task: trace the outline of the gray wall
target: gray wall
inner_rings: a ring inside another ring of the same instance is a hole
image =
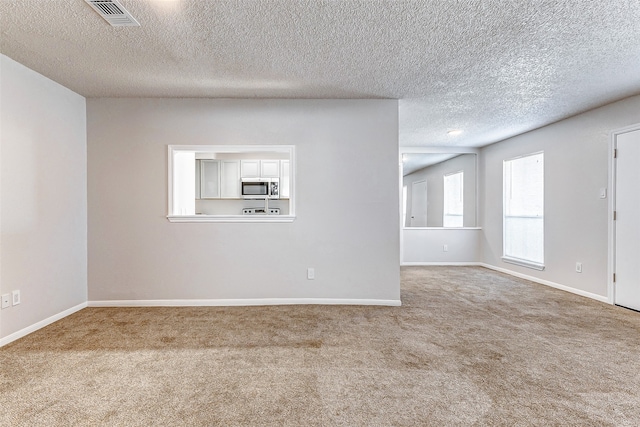
[[[450,264],[474,264],[479,262],[480,252],[481,230],[476,228],[455,229],[451,228],[434,228],[430,229],[420,228],[404,228],[402,232],[403,240],[402,264],[407,265]],[[448,247],[444,252],[444,245]]]
[[[412,183],[423,180],[427,180],[427,227],[443,227],[444,200],[444,175],[455,172],[464,171],[463,194],[464,205],[463,206],[463,227],[476,227],[476,205],[477,199],[476,195],[477,183],[476,162],[477,154],[463,154],[443,162],[424,168],[404,177],[402,185],[407,187],[407,216],[405,224],[410,224],[411,191]]]
[[[265,100],[89,99],[88,104],[89,237],[89,300],[312,298],[399,300],[398,165],[398,131],[397,100]],[[167,148],[168,144],[295,144],[297,157],[296,200],[297,220],[286,224],[169,223],[167,219]],[[306,280],[306,267],[315,267],[316,280]]]
[[[402,246],[401,259],[403,265],[446,264],[461,264],[478,263],[480,256],[480,244],[481,230],[475,229],[429,229],[408,227],[402,229]],[[440,163],[417,171],[403,178],[403,185],[407,187],[407,200],[408,208],[406,221],[410,221],[411,187],[413,182],[427,179],[428,213],[427,219],[429,227],[442,227],[442,221],[444,197],[443,192],[443,175],[447,173],[464,170],[464,227],[476,227],[477,185],[477,154],[465,154]],[[447,251],[443,250],[446,244]]]
[[[483,230],[482,261],[493,266],[567,286],[583,292],[603,297],[607,297],[608,229],[608,200],[599,198],[600,189],[608,186],[609,149],[610,131],[640,122],[640,96],[635,96],[576,116],[528,133],[482,148],[480,155],[481,210],[480,219]],[[541,272],[505,263],[501,260],[502,252],[502,162],[506,159],[543,150],[545,155],[545,270]],[[575,265],[578,261],[583,263],[583,273],[575,273]]]
[[[87,298],[86,113],[85,98],[0,54],[0,167],[0,292],[5,293],[20,289],[22,303],[0,311],[0,337],[5,337],[86,302]]]

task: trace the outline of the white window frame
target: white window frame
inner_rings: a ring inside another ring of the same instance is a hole
[[[168,211],[167,219],[171,222],[181,223],[190,222],[245,222],[254,223],[258,222],[273,223],[293,222],[296,216],[295,211],[295,146],[291,145],[168,145]],[[272,152],[288,153],[290,163],[290,182],[289,215],[205,215],[199,214],[195,215],[182,215],[174,213],[174,160],[176,153],[186,152],[239,153]]]
[[[502,217],[503,221],[503,253],[502,260],[505,262],[541,271],[545,269],[544,258],[544,228],[544,197],[544,181],[545,176],[544,165],[544,152],[541,151],[536,152],[504,160],[503,163],[503,213]],[[540,155],[541,153],[543,156],[542,184],[543,188],[542,194],[543,198],[542,203],[542,216],[540,217],[542,221],[542,255],[543,261],[539,262],[535,260],[525,259],[519,258],[506,254],[507,240],[506,218],[507,204],[507,164],[510,162],[528,157]]]

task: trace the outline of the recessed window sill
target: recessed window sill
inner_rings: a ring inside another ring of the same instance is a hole
[[[166,216],[170,223],[210,223],[214,222],[235,223],[289,223],[294,221],[296,217],[289,215],[227,215],[209,215],[200,214],[196,215],[188,215]]]
[[[544,270],[545,266],[546,265],[530,261],[509,257],[503,256],[502,259],[504,262],[524,267],[529,268],[540,271]]]

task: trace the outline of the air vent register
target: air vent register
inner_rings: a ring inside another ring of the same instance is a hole
[[[141,26],[122,5],[117,0],[85,0],[90,6],[112,26]]]

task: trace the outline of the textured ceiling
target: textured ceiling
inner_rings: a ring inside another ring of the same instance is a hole
[[[400,98],[400,144],[420,146],[482,146],[640,92],[640,0],[433,0],[411,1],[373,0],[261,0],[120,0],[142,27],[111,27],[82,0],[0,0],[0,52],[87,97]],[[464,133],[455,137],[447,136],[447,129],[462,128]]]

